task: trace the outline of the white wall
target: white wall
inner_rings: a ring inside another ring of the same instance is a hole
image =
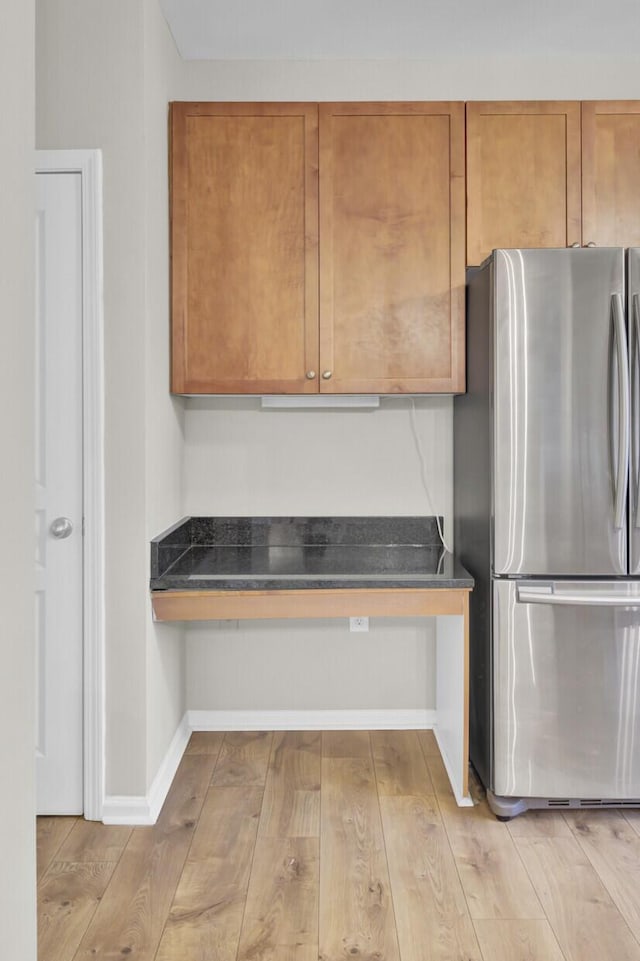
[[[420,463],[411,429],[409,399],[383,399],[378,410],[261,410],[258,398],[203,399],[197,398],[186,400],[184,472],[185,512],[191,514],[338,515],[430,514],[429,504],[420,480]],[[429,470],[429,490],[435,510],[444,515],[446,531],[451,530],[452,490],[451,397],[415,398],[417,430]]]
[[[371,620],[369,633],[349,633],[345,620],[224,621],[210,625],[203,622],[189,627],[188,685],[189,709],[207,711],[369,711],[398,710],[425,711],[435,709],[435,637],[431,624],[408,618]]]
[[[473,48],[460,47],[456,56],[420,60],[250,61],[185,61],[181,89],[175,99],[256,100],[458,100],[462,101],[492,99],[637,99],[640,95],[637,58],[587,55],[583,56],[512,56],[496,50],[483,52]]]
[[[323,515],[444,514],[446,531],[452,530],[452,401],[448,396],[416,400],[416,423],[428,466],[431,509],[421,484],[419,460],[411,430],[408,399],[383,400],[381,409],[372,411],[261,411],[257,399],[195,400],[187,401],[185,444],[185,514]],[[189,708],[203,710],[434,709],[434,628],[430,620],[372,621],[369,634],[349,634],[346,619],[314,622],[235,623],[188,627],[187,701]]]
[[[194,60],[369,60],[424,61],[479,51],[485,56],[501,56],[505,50],[518,59],[542,52],[566,58],[576,54],[636,57],[637,6],[630,0],[585,3],[577,18],[574,0],[540,0],[535,4],[512,3],[507,0],[486,0],[481,4],[466,0],[445,4],[428,4],[414,0],[349,0],[349,4],[334,0],[280,0],[266,5],[262,0],[246,0],[241,4],[230,4],[224,0],[159,0],[172,25],[182,57]]]
[[[146,525],[145,548],[152,537],[175,522],[181,514],[184,402],[169,395],[169,254],[168,195],[168,102],[181,62],[156,0],[144,0],[144,87],[146,270],[145,289],[146,311]],[[147,603],[147,785],[151,784],[185,710],[185,650],[181,625],[153,625],[150,608]]]
[[[0,557],[0,602],[2,610],[0,692],[0,922],[3,956],[27,961],[36,958],[34,809],[35,721],[34,694],[34,625],[33,496],[34,372],[33,368],[35,179],[34,174],[34,0],[8,0],[3,5],[0,38],[0,87],[4,91],[3,120],[0,135],[0,178],[3,185],[0,222],[0,432],[3,454],[0,489],[3,507],[1,533],[3,548]]]
[[[175,519],[181,511],[182,405],[168,397],[167,99],[177,56],[155,0],[39,0],[37,8],[37,140],[40,148],[99,147],[103,150],[105,250],[106,591],[107,735],[106,793],[143,796],[153,779],[184,709],[184,656],[179,629],[156,628],[151,621],[148,591],[150,537]]]
[[[145,302],[144,259],[145,239],[142,20],[142,5],[121,0],[107,5],[96,0],[37,0],[37,145],[41,148],[101,148],[103,152],[105,331],[106,666],[106,791],[111,794],[143,794],[146,789],[146,668],[145,647],[146,613],[144,590],[146,528],[145,523]]]
[[[247,400],[214,406],[168,398],[165,101],[171,99],[272,100],[549,98],[640,97],[640,78],[636,61],[608,58],[510,58],[464,50],[444,60],[384,62],[178,62],[154,0],[38,0],[38,144],[43,147],[101,147],[104,153],[106,325],[108,738],[107,790],[111,793],[142,794],[148,786],[184,702],[184,665],[178,629],[151,626],[147,593],[148,539],[183,513],[425,513],[403,402],[370,414],[341,413],[265,414]],[[273,678],[289,678],[296,637],[309,668],[320,671],[328,644],[342,656],[343,674],[334,676],[335,700],[386,698],[387,684],[375,685],[388,669],[385,659],[396,644],[405,645],[406,669],[393,683],[397,707],[427,705],[432,689],[431,629],[417,622],[371,630],[367,659],[343,660],[352,638],[339,626],[322,622],[321,626],[272,625],[286,641],[272,664]],[[248,657],[270,630],[246,625],[236,630],[205,628],[189,628],[187,707],[217,707],[223,698],[249,707],[265,697],[244,676]],[[433,453],[430,472],[436,509],[444,513],[451,528],[451,401],[419,401],[418,419],[426,450]],[[339,677],[355,676],[355,660],[360,663],[361,690],[341,689]],[[274,682],[272,706],[286,705],[290,684]],[[298,704],[320,705],[323,686],[308,690]]]

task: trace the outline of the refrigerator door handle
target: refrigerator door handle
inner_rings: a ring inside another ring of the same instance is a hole
[[[632,373],[631,382],[633,386],[632,411],[635,419],[636,412],[640,407],[638,403],[638,395],[640,376],[640,294],[634,292],[632,300],[633,344]],[[634,528],[640,528],[640,461],[637,448],[638,444],[638,424],[634,422],[634,429],[632,437],[632,443],[634,447],[632,454],[632,471],[636,473],[633,480],[633,493],[631,497],[635,497]]]
[[[630,419],[629,382],[628,357],[625,326],[625,319],[622,298],[619,293],[613,293],[612,298],[612,308],[618,379],[618,446],[615,478],[614,529],[619,530],[623,528],[625,518],[628,476]]]
[[[633,596],[617,593],[592,590],[557,590],[554,585],[535,586],[529,585],[518,585],[516,589],[517,602],[524,604],[536,604],[610,607],[636,609],[640,608],[640,595]]]

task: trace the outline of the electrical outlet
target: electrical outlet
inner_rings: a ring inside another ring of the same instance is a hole
[[[368,632],[369,628],[369,617],[349,617],[349,624],[350,632]]]

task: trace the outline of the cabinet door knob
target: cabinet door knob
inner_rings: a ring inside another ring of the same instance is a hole
[[[589,248],[592,248],[597,246],[595,242],[591,241],[584,245]]]
[[[332,375],[332,371],[330,370],[324,370],[322,374],[322,378],[326,380],[330,379]]]
[[[316,373],[314,370],[310,370],[306,372],[306,377],[308,380],[312,380],[316,378]]]

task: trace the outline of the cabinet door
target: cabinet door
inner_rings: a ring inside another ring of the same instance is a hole
[[[640,101],[584,102],[582,108],[583,180],[583,241],[601,246],[640,246]]]
[[[321,309],[320,390],[333,393],[464,391],[464,105],[455,103],[345,103],[320,105],[320,289]]]
[[[478,265],[496,248],[545,247],[564,247],[581,242],[580,187],[580,106],[578,102],[532,102],[479,102],[467,104],[467,265]]]
[[[317,105],[310,104],[173,103],[171,112],[172,266],[172,390],[177,393],[256,393],[317,392],[318,352],[317,179]]]

